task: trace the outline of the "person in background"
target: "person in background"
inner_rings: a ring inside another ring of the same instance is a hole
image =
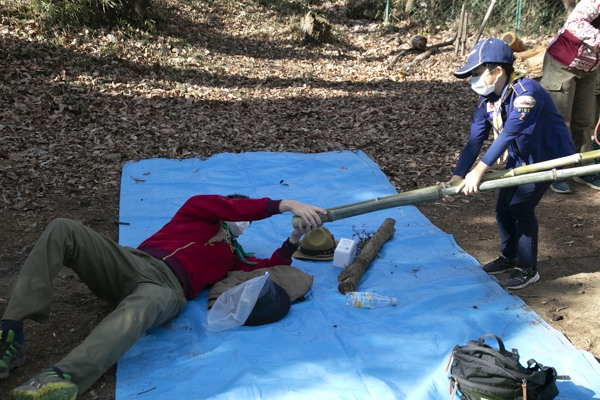
[[[217,282],[234,270],[248,271],[292,263],[292,254],[298,249],[300,240],[304,233],[318,228],[322,223],[319,214],[326,214],[325,209],[291,200],[250,199],[242,195],[235,194],[226,197],[217,195],[196,195],[187,200],[168,223],[136,248],[122,246],[108,238],[72,220],[56,219],[49,224],[27,258],[16,281],[0,327],[0,378],[8,378],[9,370],[25,363],[23,321],[27,319],[43,322],[49,319],[52,296],[52,282],[63,266],[71,268],[96,296],[117,306],[90,334],[84,341],[53,366],[44,370],[12,391],[14,398],[34,400],[75,399],[78,393],[83,393],[115,363],[149,329],[163,324],[176,317],[190,299],[194,299],[204,288]],[[244,233],[251,221],[257,221],[289,210],[303,220],[279,249],[275,250],[270,258],[262,259],[246,253],[236,239]]]
[[[511,49],[504,41],[494,38],[488,38],[477,43],[469,55],[467,64],[453,74],[460,79],[469,79],[472,88],[479,96],[473,116],[469,139],[461,153],[450,182],[464,179],[457,188],[456,194],[464,190],[465,195],[477,194],[480,181],[484,173],[499,159],[505,159],[507,169],[548,160],[573,154],[575,147],[566,124],[556,108],[549,94],[539,84],[513,69],[514,56]],[[498,274],[509,271],[509,275],[499,281],[506,289],[520,289],[540,279],[537,269],[538,223],[534,210],[551,182],[540,182],[499,189],[495,214],[500,238],[500,254],[498,258],[482,267],[488,274]],[[494,132],[495,140],[473,169],[471,169],[490,131]]]
[[[576,152],[587,152],[592,150],[591,135],[597,121],[593,121],[595,113],[596,71],[600,63],[600,2],[589,0],[580,0],[568,18],[566,22],[548,46],[543,60],[543,76],[540,83],[550,94],[559,112],[563,117],[569,128],[576,147]],[[600,176],[595,174],[572,178],[575,182],[584,184],[595,190],[600,190]],[[573,193],[565,179],[552,184],[551,189],[558,193]]]

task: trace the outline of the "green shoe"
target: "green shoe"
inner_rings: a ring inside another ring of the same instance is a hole
[[[579,177],[579,176],[574,177],[573,180],[578,183],[587,185],[589,187],[596,190],[600,190],[600,177],[596,174],[592,174],[594,175],[588,175]]]
[[[568,183],[564,180],[560,180],[560,181],[553,182],[550,187],[553,192],[564,194],[568,194],[572,193],[572,191]]]
[[[25,383],[12,391],[14,398],[18,400],[73,400],[77,397],[78,388],[71,380],[70,376],[66,374],[60,374],[53,368],[48,368],[35,376]]]
[[[7,378],[10,370],[19,366],[25,362],[25,357],[23,352],[22,343],[15,342],[15,333],[13,330],[3,331],[0,330],[0,378]]]

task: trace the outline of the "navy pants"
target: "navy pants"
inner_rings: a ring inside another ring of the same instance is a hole
[[[496,211],[496,218],[501,242],[500,249],[504,256],[511,259],[515,259],[516,265],[523,268],[534,269],[537,264],[538,238],[538,223],[535,214],[535,208],[552,182],[540,182],[499,189]]]

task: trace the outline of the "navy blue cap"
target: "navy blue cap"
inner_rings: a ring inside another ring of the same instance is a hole
[[[468,56],[467,64],[453,74],[458,78],[463,79],[471,76],[474,69],[485,63],[513,64],[514,60],[513,51],[507,43],[500,39],[490,37],[490,38],[479,41],[473,48]]]
[[[261,291],[254,307],[244,324],[247,326],[257,326],[275,322],[281,319],[289,312],[291,304],[290,298],[286,291],[280,286],[269,279],[267,279]]]

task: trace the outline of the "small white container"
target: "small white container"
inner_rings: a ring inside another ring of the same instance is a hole
[[[334,252],[333,265],[337,267],[344,268],[350,264],[354,251],[355,245],[355,241],[351,239],[341,238]]]

